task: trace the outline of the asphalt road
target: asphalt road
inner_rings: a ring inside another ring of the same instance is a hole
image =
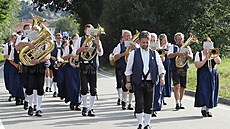
[[[121,107],[116,105],[117,97],[115,85],[115,77],[111,76],[105,75],[101,73],[98,74],[98,89],[99,99],[95,103],[94,110],[97,117],[83,117],[80,111],[69,111],[69,105],[64,103],[63,101],[58,98],[53,98],[51,93],[46,93],[44,99],[42,107],[43,117],[28,116],[26,111],[20,106],[15,106],[15,102],[8,102],[7,100],[9,96],[8,92],[6,90],[4,85],[2,67],[0,73],[0,129],[137,129],[137,121],[133,115],[133,111],[127,110],[122,110]],[[166,98],[167,105],[162,108],[162,111],[158,112],[157,117],[151,119],[151,128],[156,129],[230,129],[230,106],[226,105],[220,104],[215,108],[211,110],[213,117],[211,118],[202,118],[199,108],[194,108],[194,98],[189,96],[185,96],[183,103],[186,109],[177,111],[175,111],[174,97]],[[134,100],[133,103],[134,106]]]

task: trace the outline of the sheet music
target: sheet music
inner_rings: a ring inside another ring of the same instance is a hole
[[[134,42],[131,41],[124,41],[125,45],[125,47],[131,46],[130,45]]]
[[[27,36],[30,41],[31,41],[37,38],[38,36],[39,38],[39,34],[35,31],[31,31]]]
[[[181,48],[179,52],[180,53],[185,53],[189,51],[188,48]]]

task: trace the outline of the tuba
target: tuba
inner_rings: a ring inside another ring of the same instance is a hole
[[[31,64],[30,61],[34,59],[40,60],[47,56],[47,55],[53,51],[54,47],[54,43],[52,39],[52,34],[46,26],[38,18],[34,16],[34,24],[32,25],[40,25],[41,29],[39,32],[39,36],[30,42],[36,47],[34,49],[30,49],[29,46],[25,46],[20,52],[19,54],[19,58],[22,63],[23,64],[27,66],[32,66],[35,64]]]
[[[94,40],[92,39],[96,37],[94,36],[99,36],[101,34],[105,34],[104,28],[102,28],[98,23],[97,31],[98,29],[97,35],[93,35],[91,34],[88,36],[87,37],[83,43],[82,46],[88,46],[88,48],[87,52],[82,52],[81,55],[80,55],[83,60],[87,61],[91,60],[95,57],[97,53],[96,50],[96,46],[93,46],[92,40]]]
[[[177,56],[175,61],[177,69],[178,68],[183,68],[186,64],[188,61],[188,59],[181,56]],[[179,47],[181,48],[179,49],[186,48],[190,45],[195,42],[198,42],[198,40],[195,35],[194,36],[191,32],[190,35],[190,36],[186,41],[183,46]]]
[[[136,30],[136,34],[133,36],[132,41],[134,43],[136,43],[139,39],[140,32]],[[132,50],[130,46],[127,47],[125,52],[130,52]],[[129,57],[125,57],[125,61],[127,62],[127,58]]]
[[[116,59],[114,57],[114,53],[110,53],[109,58],[110,64],[113,66],[115,66]]]

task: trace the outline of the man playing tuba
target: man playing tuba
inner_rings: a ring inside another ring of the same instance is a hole
[[[182,58],[192,60],[193,58],[193,54],[190,47],[188,47],[187,51],[184,52],[184,53],[180,51],[180,49],[183,45],[184,39],[184,34],[183,34],[179,32],[174,35],[174,39],[177,45],[173,45],[169,48],[168,55],[168,59],[169,57],[171,62],[170,65],[171,75],[172,77],[174,88],[173,87],[174,93],[176,104],[176,110],[183,109],[185,109],[184,108],[181,103],[183,96],[185,92],[186,85],[187,79],[187,71],[189,67],[187,61],[186,63],[183,67],[179,68],[176,65],[176,57],[178,56],[182,56]]]
[[[30,62],[29,63],[33,65],[28,65],[22,64],[22,71],[23,85],[26,90],[25,91],[25,92],[27,96],[28,102],[25,101],[24,103],[29,105],[28,115],[32,117],[34,109],[33,103],[33,90],[35,89],[37,92],[37,104],[34,104],[35,105],[37,105],[36,109],[36,113],[35,116],[42,116],[42,113],[40,108],[42,103],[44,92],[43,88],[45,75],[45,67],[44,62],[46,62],[50,57],[49,53],[48,55],[43,58],[39,60],[35,58],[30,60]],[[20,37],[18,37],[15,48],[16,48],[17,51],[20,51],[24,49],[24,47],[29,46],[29,50],[33,50],[32,51],[35,49],[35,45],[28,39],[26,32],[31,33],[30,27],[32,27],[30,25],[26,24],[24,27],[24,36]],[[41,29],[38,25],[34,31],[34,32],[39,31],[37,32],[41,31]],[[26,105],[23,106],[25,106],[24,109],[26,109]]]
[[[92,38],[93,34],[95,37],[95,34],[89,33],[89,29],[93,30],[94,28],[91,24],[87,24],[84,28],[84,31],[86,35],[80,38],[75,42],[74,47],[72,54],[73,56],[77,56],[75,55],[79,53],[80,69],[81,91],[83,107],[82,114],[84,116],[86,116],[88,110],[88,116],[90,116],[94,117],[95,115],[93,110],[94,100],[95,102],[95,97],[97,94],[97,70],[99,65],[99,61],[98,56],[102,56],[103,54],[103,50],[101,42],[99,39],[99,34],[96,34],[96,38]],[[88,88],[88,84],[89,82],[90,92],[90,100],[89,109],[87,109],[87,98]],[[96,54],[92,53],[95,52],[96,52]],[[99,28],[98,31],[100,31]]]

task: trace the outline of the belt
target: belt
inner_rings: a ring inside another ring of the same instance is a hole
[[[87,61],[83,61],[84,64],[89,64],[91,62]],[[93,63],[92,61],[91,64]]]

